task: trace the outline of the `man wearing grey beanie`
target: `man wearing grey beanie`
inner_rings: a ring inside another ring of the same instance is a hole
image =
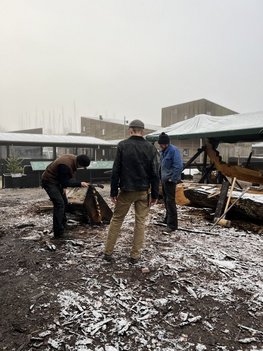
[[[167,229],[163,232],[170,233],[178,229],[178,223],[176,203],[175,197],[176,191],[176,186],[177,182],[181,179],[181,173],[183,168],[183,164],[181,156],[179,151],[174,145],[170,144],[170,138],[166,133],[162,132],[159,136],[158,142],[160,146],[161,150],[160,155],[160,177],[161,179],[163,196],[166,212],[163,222],[167,224]]]

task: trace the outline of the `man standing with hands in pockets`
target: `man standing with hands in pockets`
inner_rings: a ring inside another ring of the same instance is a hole
[[[183,167],[183,164],[180,152],[174,145],[170,144],[170,139],[168,135],[163,132],[159,135],[158,142],[160,146],[161,150],[160,155],[160,177],[161,179],[163,196],[166,212],[163,222],[167,224],[167,227],[164,232],[167,233],[171,233],[177,229],[178,229],[178,223],[176,203],[175,197],[176,191],[176,186],[177,182],[181,179],[181,175]]]

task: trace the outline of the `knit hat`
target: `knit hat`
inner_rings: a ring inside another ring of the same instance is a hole
[[[168,144],[170,143],[170,139],[168,135],[166,133],[162,132],[159,136],[158,143],[164,145]]]
[[[129,128],[139,128],[144,129],[144,123],[141,121],[137,119],[132,121],[131,121],[129,125]]]
[[[88,167],[90,164],[90,160],[88,156],[83,154],[82,155],[78,155],[77,158],[77,162],[79,166],[84,167]]]

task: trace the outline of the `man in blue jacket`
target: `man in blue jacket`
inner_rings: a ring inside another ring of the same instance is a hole
[[[183,164],[181,156],[179,151],[174,145],[170,144],[170,140],[168,135],[163,132],[159,135],[158,142],[160,146],[161,150],[160,155],[160,180],[161,178],[163,196],[166,212],[165,216],[164,221],[167,225],[165,232],[171,233],[177,229],[178,229],[178,223],[176,203],[175,197],[176,191],[176,186],[177,182],[181,179],[181,173],[183,168]]]

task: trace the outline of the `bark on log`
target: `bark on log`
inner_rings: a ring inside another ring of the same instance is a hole
[[[240,199],[227,214],[226,218],[230,219],[233,218],[240,218],[249,220],[253,221],[257,223],[263,224],[263,205],[262,201],[256,201],[253,196],[249,197],[247,196]],[[218,202],[219,196],[212,197],[208,197],[210,192],[207,192],[203,189],[198,188],[196,189],[185,189],[185,195],[190,201],[190,206],[208,208],[215,210]],[[230,204],[236,199],[233,197],[230,202]],[[263,194],[260,198],[262,199]],[[251,195],[253,194],[249,192]]]

